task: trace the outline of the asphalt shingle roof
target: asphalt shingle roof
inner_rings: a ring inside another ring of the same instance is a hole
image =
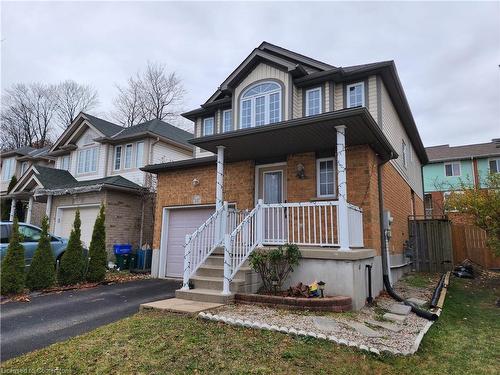
[[[494,142],[485,143],[450,147],[449,144],[430,147],[425,148],[430,162],[437,161],[451,160],[464,159],[472,157],[481,157],[500,156],[500,150]]]
[[[56,188],[61,185],[76,183],[77,181],[71,174],[71,173],[65,170],[53,168],[45,167],[37,165],[35,168],[39,173],[35,175],[40,181],[44,188]]]
[[[124,129],[124,127],[99,118],[85,113],[83,115],[88,119],[90,123],[100,131],[106,136],[110,137]]]
[[[158,135],[172,140],[190,147],[192,147],[192,145],[188,143],[188,140],[193,138],[193,134],[168,123],[158,119],[154,119],[149,121],[126,128],[123,128],[119,133],[115,134],[112,138],[117,139],[127,138],[138,134],[146,132],[150,132]]]
[[[141,189],[141,186],[123,177],[118,175],[119,176],[111,176],[98,179],[81,181],[76,181],[72,183],[65,185],[58,186],[55,188],[62,188],[60,189],[69,188],[82,187],[86,186],[99,185],[108,185],[133,189]]]

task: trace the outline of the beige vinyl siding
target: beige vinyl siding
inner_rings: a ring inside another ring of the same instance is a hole
[[[302,117],[303,108],[302,97],[302,89],[295,86],[293,86],[293,99],[292,97],[293,103],[293,118],[298,118]]]
[[[164,163],[165,162],[181,160],[188,159],[192,158],[192,154],[190,151],[184,150],[172,145],[162,142],[160,142],[153,145],[152,154],[152,164]]]
[[[380,81],[381,87],[381,97],[382,125],[382,130],[399,156],[397,159],[390,161],[419,197],[423,199],[423,191],[421,171],[421,164],[416,154],[409,138],[398,115],[386,88],[382,81]],[[409,146],[407,167],[404,167],[402,153],[402,140]],[[412,154],[410,158],[410,153]]]
[[[202,133],[202,124],[203,118],[199,117],[195,120],[194,131],[195,137],[201,137]],[[212,153],[201,149],[199,147],[195,147],[194,155],[195,159],[197,157],[203,157],[207,156],[212,155]]]
[[[368,79],[368,97],[366,101],[367,106],[370,113],[375,120],[376,121],[378,121],[377,95],[377,80],[376,76],[370,76]]]
[[[343,101],[343,84],[341,83],[336,82],[334,86],[334,110],[339,110],[344,108]]]
[[[325,82],[323,86],[322,91],[323,98],[322,98],[324,105],[324,106],[322,109],[323,112],[328,112],[331,110],[330,107],[330,86],[328,81],[326,82]]]
[[[288,93],[289,87],[289,74],[281,70],[266,64],[261,63],[255,67],[253,71],[246,76],[246,77],[234,90],[232,106],[234,115],[236,129],[240,129],[239,106],[240,93],[249,86],[258,81],[269,79],[274,80],[278,80],[284,88],[284,92],[282,92],[282,99],[284,106],[282,104],[282,120],[288,120],[289,108],[289,97]]]

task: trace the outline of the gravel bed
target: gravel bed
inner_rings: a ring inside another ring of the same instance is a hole
[[[348,343],[356,343],[358,347],[362,345],[382,351],[410,353],[417,337],[429,321],[419,317],[411,312],[403,323],[388,322],[401,328],[400,332],[394,332],[377,326],[369,325],[367,326],[380,333],[383,337],[369,337],[357,332],[345,323],[354,321],[362,323],[368,320],[381,320],[381,316],[390,305],[396,303],[393,299],[382,294],[376,300],[376,304],[371,307],[366,306],[359,311],[343,313],[292,311],[254,305],[242,305],[236,304],[223,306],[210,312],[220,317],[245,320],[255,323],[271,325],[281,327],[292,328],[298,331],[302,331],[333,336],[340,340],[344,340]],[[405,285],[404,280],[398,282],[395,289],[405,298],[414,297],[425,300],[429,300],[434,289],[430,279],[428,288],[418,288]],[[314,318],[319,316],[334,319],[338,327],[333,331],[320,329],[314,322]]]

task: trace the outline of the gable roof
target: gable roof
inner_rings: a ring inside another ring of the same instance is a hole
[[[495,156],[500,156],[500,149],[494,141],[493,142],[449,147],[451,146],[449,144],[427,147],[426,150],[430,163],[450,160],[461,160],[473,158],[483,158]]]
[[[35,166],[34,169],[36,176],[44,188],[51,188],[62,185],[69,184],[77,182],[77,180],[73,177],[69,171],[65,170],[47,167],[39,166]]]
[[[108,121],[83,112],[82,111],[82,115],[97,129],[104,135],[107,136],[111,136],[124,129],[122,126],[112,123]]]

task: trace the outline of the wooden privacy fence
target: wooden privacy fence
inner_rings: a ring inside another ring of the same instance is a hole
[[[446,219],[433,219],[409,217],[409,228],[410,246],[413,251],[413,261],[415,270],[419,272],[444,272],[452,269],[453,262],[452,240],[451,231],[451,222]]]
[[[468,259],[478,264],[487,269],[496,268],[500,268],[500,257],[495,257],[493,251],[486,246],[487,235],[485,231],[473,225],[461,224],[457,224],[453,223],[451,227],[452,233],[453,252],[454,264],[460,264],[463,260]]]

